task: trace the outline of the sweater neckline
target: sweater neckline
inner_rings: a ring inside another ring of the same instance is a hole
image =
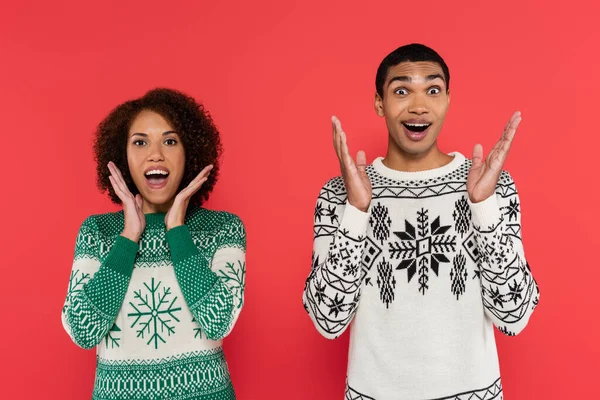
[[[151,213],[145,214],[146,221],[146,225],[149,227],[157,227],[164,226],[164,222],[166,214],[166,212],[157,212],[155,213]]]
[[[155,212],[153,213],[149,213],[145,214],[146,222],[146,226],[149,227],[157,228],[161,227],[165,228],[165,222],[166,212]],[[186,216],[186,220],[191,216],[197,212],[199,208],[196,205],[190,204],[187,209]]]
[[[383,157],[379,157],[374,160],[372,164],[376,172],[385,177],[398,181],[416,181],[440,177],[446,175],[459,168],[465,160],[465,157],[459,152],[452,152],[447,155],[453,156],[453,159],[447,164],[437,168],[419,171],[402,171],[389,168],[383,164]]]

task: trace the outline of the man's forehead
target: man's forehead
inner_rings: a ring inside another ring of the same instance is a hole
[[[443,70],[439,64],[435,62],[425,61],[420,61],[418,62],[403,62],[394,66],[389,68],[387,75],[386,82],[390,82],[395,77],[403,76],[408,77],[415,81],[425,80],[428,76],[437,75],[444,77]]]

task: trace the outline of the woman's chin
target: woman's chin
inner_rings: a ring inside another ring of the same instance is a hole
[[[143,193],[142,196],[144,200],[145,210],[149,207],[157,212],[166,212],[170,208],[175,196],[174,192],[172,195],[168,193],[163,194],[153,193],[149,194]]]

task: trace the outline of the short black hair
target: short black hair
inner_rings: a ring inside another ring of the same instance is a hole
[[[213,164],[213,169],[201,189],[192,196],[190,202],[199,206],[208,198],[219,176],[219,160],[222,150],[219,132],[207,110],[191,96],[176,90],[165,88],[157,88],[149,91],[142,97],[122,103],[112,110],[98,126],[96,130],[94,148],[97,165],[97,183],[100,190],[108,193],[113,203],[121,204],[121,200],[114,191],[109,179],[110,173],[107,167],[109,161],[114,162],[121,172],[129,190],[134,196],[139,192],[133,181],[128,166],[126,150],[129,129],[134,120],[141,112],[146,110],[158,113],[169,122],[180,137],[185,151],[185,169],[178,192],[185,187],[209,164]]]
[[[422,44],[413,43],[399,47],[385,57],[378,67],[375,82],[377,92],[382,99],[383,97],[383,88],[389,69],[403,62],[433,62],[439,64],[444,74],[447,90],[449,90],[450,78],[449,68],[441,56],[434,50]]]

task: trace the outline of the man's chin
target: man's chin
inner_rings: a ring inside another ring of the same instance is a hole
[[[416,156],[423,155],[429,153],[435,144],[435,140],[424,140],[416,142],[410,140],[406,138],[402,138],[405,140],[401,140],[396,137],[394,140],[397,148],[403,153],[408,154],[412,156]]]

